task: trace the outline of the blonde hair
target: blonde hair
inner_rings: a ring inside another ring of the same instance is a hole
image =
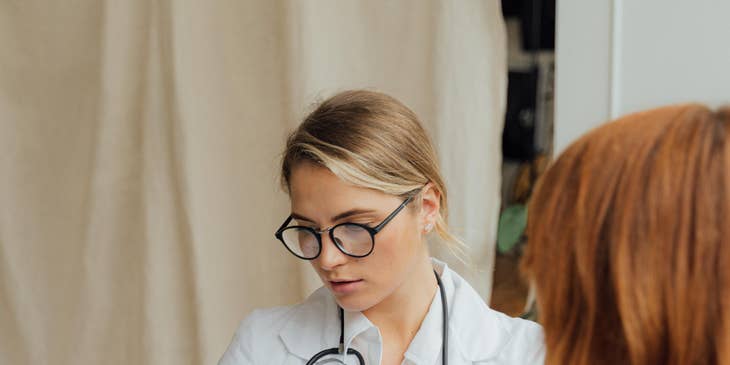
[[[385,94],[366,90],[352,90],[339,93],[319,104],[288,138],[282,162],[281,181],[283,188],[288,192],[292,168],[301,162],[309,162],[325,167],[343,180],[356,186],[372,189],[392,195],[404,197],[417,195],[423,186],[430,182],[440,194],[440,210],[435,225],[435,230],[451,249],[459,249],[460,241],[449,232],[447,221],[447,191],[439,170],[436,153],[428,136],[414,112],[397,100]]]

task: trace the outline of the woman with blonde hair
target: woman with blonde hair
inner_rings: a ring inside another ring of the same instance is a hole
[[[666,107],[630,115],[592,131],[567,148],[540,180],[529,205],[528,248],[522,268],[536,287],[539,318],[544,327],[546,346],[546,365],[655,364],[730,364],[730,186],[730,107],[713,111],[704,106],[692,104]]]
[[[281,251],[310,262],[324,286],[298,305],[256,311],[243,322],[219,364],[309,364],[330,362],[352,364],[538,364],[542,362],[542,335],[539,326],[531,322],[511,318],[489,309],[471,286],[443,263],[430,258],[426,237],[434,229],[446,244],[455,242],[446,225],[447,194],[432,144],[414,113],[400,102],[384,94],[367,91],[348,91],[336,95],[320,104],[288,138],[282,164],[282,184],[291,199],[291,213],[274,234],[283,246]]]

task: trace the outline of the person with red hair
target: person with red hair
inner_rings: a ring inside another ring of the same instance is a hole
[[[670,106],[629,115],[592,131],[567,148],[539,181],[530,202],[527,233],[528,246],[521,268],[536,288],[538,315],[545,332],[547,365],[658,364],[730,364],[730,194],[730,106],[714,111],[702,105],[688,104]]]

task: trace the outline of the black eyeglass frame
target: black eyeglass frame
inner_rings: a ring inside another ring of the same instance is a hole
[[[322,253],[322,238],[321,233],[328,232],[331,240],[342,253],[348,256],[356,258],[362,258],[371,254],[375,246],[375,235],[381,231],[390,221],[396,217],[398,213],[404,209],[415,197],[415,195],[409,197],[405,200],[390,214],[380,223],[374,227],[370,227],[361,223],[344,222],[319,231],[311,227],[305,226],[287,226],[294,218],[290,215],[276,231],[275,236],[284,245],[286,249],[298,258],[309,261],[316,259]],[[334,230],[338,227],[346,225],[353,226],[357,226],[362,228],[369,232],[371,239],[371,248],[366,254],[360,255],[355,255],[347,252],[334,236]],[[283,232],[289,229],[303,229],[309,231],[317,238],[318,244],[318,251],[316,255],[310,258],[301,256],[294,252],[286,243],[283,237]]]

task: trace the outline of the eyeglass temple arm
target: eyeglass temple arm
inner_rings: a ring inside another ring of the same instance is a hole
[[[394,211],[382,222],[372,229],[376,233],[378,232],[388,223],[409,203],[414,199],[414,196],[411,196],[408,198]]]
[[[293,219],[291,215],[290,215],[276,231],[275,236],[278,238],[281,234],[281,232],[291,221]]]

